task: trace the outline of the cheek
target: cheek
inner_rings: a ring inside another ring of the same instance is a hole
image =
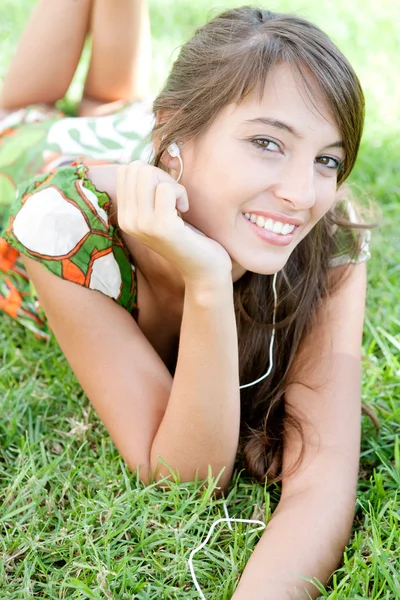
[[[219,151],[198,153],[194,161],[189,160],[181,182],[187,188],[190,209],[186,215],[198,218],[204,217],[208,220],[214,217],[221,217],[221,211],[234,206],[238,206],[249,194],[251,179],[248,175],[249,169],[244,169],[235,155],[223,152]]]
[[[335,201],[337,190],[336,178],[332,177],[333,178],[325,178],[325,180],[320,183],[316,192],[316,200],[313,211],[313,215],[317,221],[328,212],[333,205]]]
[[[332,180],[327,180],[320,186],[316,192],[316,201],[311,211],[311,218],[309,224],[303,231],[303,233],[300,237],[299,241],[304,238],[333,206],[336,198],[336,182],[333,177]]]

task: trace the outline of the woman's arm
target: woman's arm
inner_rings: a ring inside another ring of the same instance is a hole
[[[315,598],[320,594],[316,588],[300,578],[299,574],[326,582],[339,563],[344,549],[349,540],[354,513],[359,461],[361,419],[360,386],[360,353],[365,301],[366,273],[365,264],[349,267],[349,275],[342,283],[339,290],[327,300],[314,328],[307,338],[297,361],[296,382],[286,393],[287,410],[294,410],[302,420],[305,435],[306,449],[304,461],[294,475],[283,479],[281,500],[252,556],[247,565],[233,599],[238,600],[283,600]],[[288,431],[285,439],[284,470],[293,464],[299,453],[300,443],[294,432]]]
[[[177,365],[173,381],[164,363],[141,331],[129,312],[99,292],[79,286],[55,276],[34,260],[23,257],[29,275],[34,284],[50,325],[68,361],[87,395],[130,469],[135,470],[139,465],[141,479],[148,484],[148,469],[154,470],[159,454],[179,473],[182,481],[194,479],[197,468],[200,478],[207,478],[209,464],[215,477],[226,466],[219,483],[223,488],[227,485],[232,471],[237,447],[239,424],[239,403],[236,325],[233,308],[232,281],[221,281],[218,287],[203,289],[191,287],[186,294]],[[170,474],[163,466],[159,471]]]
[[[186,286],[184,306],[180,337],[178,359],[171,392],[165,414],[152,444],[151,457],[152,468],[156,468],[158,455],[162,456],[170,466],[176,466],[183,480],[193,480],[197,469],[200,480],[207,478],[208,465],[212,465],[212,472],[215,477],[224,466],[226,468],[218,483],[224,488],[228,485],[233,468],[238,444],[240,420],[240,394],[239,390],[237,334],[233,300],[232,279],[207,290]],[[167,474],[166,470],[161,464],[159,472]]]

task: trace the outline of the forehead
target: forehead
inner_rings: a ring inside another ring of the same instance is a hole
[[[307,89],[299,73],[286,64],[272,66],[268,73],[262,98],[255,92],[246,97],[240,104],[231,104],[225,107],[221,113],[222,119],[236,128],[252,128],[257,126],[246,123],[246,121],[261,117],[271,118],[282,121],[291,125],[305,137],[311,135],[334,141],[340,138],[340,130],[336,122],[331,109],[320,88],[311,73],[307,74]]]

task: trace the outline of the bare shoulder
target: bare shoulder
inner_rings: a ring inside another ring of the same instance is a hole
[[[166,408],[172,385],[172,377],[160,357],[148,341],[129,312],[110,298],[95,290],[87,289],[49,273],[42,265],[31,259],[24,257],[24,263],[34,284],[50,325],[65,356],[85,392],[130,468],[142,465],[144,480],[149,463],[151,445]]]
[[[282,489],[289,495],[311,486],[336,480],[335,485],[354,491],[357,479],[360,444],[361,412],[361,351],[366,291],[366,263],[348,266],[336,289],[325,301],[319,312],[314,326],[304,341],[294,366],[294,381],[287,390],[285,397],[287,411],[300,419],[305,437],[305,455],[301,466],[294,475],[284,480]],[[288,430],[286,434],[283,464],[284,471],[295,463],[301,448],[300,440],[295,431]],[[331,276],[336,278],[343,266],[332,270]]]

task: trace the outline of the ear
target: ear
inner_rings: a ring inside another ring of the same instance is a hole
[[[171,156],[168,152],[169,151],[164,151],[162,155],[161,156],[160,161],[167,169],[168,170],[176,169],[177,167],[178,159]]]
[[[160,161],[167,171],[172,173],[176,172],[178,175],[180,168],[180,164],[178,158],[172,156],[165,150],[161,156]],[[161,109],[155,113],[156,125],[160,125],[165,123],[172,117],[173,111],[166,109]],[[160,138],[159,141],[160,144]]]

